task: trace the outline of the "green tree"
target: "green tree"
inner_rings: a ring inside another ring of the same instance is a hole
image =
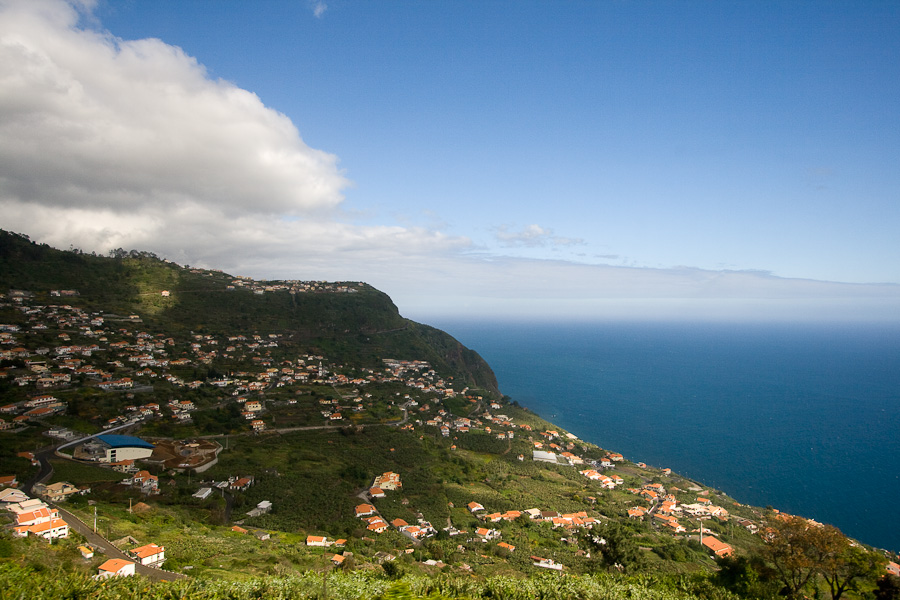
[[[718,560],[719,570],[714,577],[715,583],[745,598],[763,599],[775,597],[779,589],[778,585],[773,585],[771,568],[767,567],[759,556],[739,556],[737,557],[725,557]]]
[[[819,534],[818,539],[822,561],[819,570],[828,584],[833,600],[839,600],[844,592],[855,589],[856,584],[859,579],[875,576],[883,571],[886,560],[877,553],[870,552],[857,545],[853,545],[850,540],[837,529],[831,526],[825,526]]]
[[[588,536],[589,544],[593,547],[595,552],[599,552],[607,569],[615,569],[625,572],[632,572],[640,569],[644,563],[644,558],[640,550],[627,529],[616,523],[609,523],[603,529],[596,533]]]
[[[900,600],[900,577],[892,575],[885,575],[878,580],[875,595],[876,600]]]
[[[774,522],[764,554],[774,568],[779,580],[784,586],[783,593],[790,598],[798,598],[802,596],[802,591],[816,574],[821,562],[818,546],[818,528],[801,517],[793,516],[779,516]]]

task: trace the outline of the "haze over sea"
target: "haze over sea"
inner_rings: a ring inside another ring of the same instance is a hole
[[[722,491],[744,503],[772,507],[833,525],[864,543],[897,551],[900,547],[900,521],[896,503],[900,485],[900,326],[862,324],[735,324],[639,323],[545,324],[462,322],[434,323],[482,355],[496,372],[502,393],[588,441],[649,465],[664,467]]]

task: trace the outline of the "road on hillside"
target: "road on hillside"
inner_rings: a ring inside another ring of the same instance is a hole
[[[280,434],[301,431],[326,430],[339,430],[348,427],[355,427],[362,428],[388,426],[395,427],[401,426],[407,423],[409,419],[409,415],[406,408],[402,408],[403,416],[399,421],[384,423],[371,423],[355,425],[350,424],[336,425],[321,425],[266,429],[262,433],[267,434],[272,433],[276,433]],[[210,439],[251,435],[255,435],[256,432],[249,431],[240,433],[226,434],[217,434],[201,436],[194,436],[198,439]]]
[[[33,496],[32,491],[34,485],[44,482],[52,476],[53,468],[48,459],[53,455],[56,450],[56,445],[42,448],[34,452],[35,459],[39,461],[40,466],[38,472],[25,482],[21,488],[22,492],[29,496]]]
[[[62,519],[68,524],[69,528],[82,535],[95,550],[104,554],[110,558],[115,558],[135,562],[135,560],[118,549],[110,542],[98,534],[67,510],[56,506]],[[173,581],[186,577],[181,574],[160,570],[136,563],[136,573],[145,576],[154,581]]]

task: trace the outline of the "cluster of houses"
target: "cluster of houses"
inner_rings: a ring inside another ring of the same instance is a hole
[[[209,497],[216,490],[225,490],[237,492],[245,491],[251,487],[255,480],[254,476],[250,475],[248,476],[232,476],[225,480],[217,481],[206,481],[201,483],[201,487],[197,492],[193,494],[193,497],[203,500]],[[271,503],[268,503],[267,510],[271,509]]]
[[[522,510],[509,510],[503,513],[495,512],[489,514],[480,503],[473,501],[467,505],[468,510],[485,523],[496,523],[502,521],[511,521],[523,517],[536,522],[549,523],[554,529],[563,528],[567,530],[580,529],[591,529],[600,522],[597,518],[591,517],[584,511],[573,513],[560,513],[556,511],[533,508]],[[479,528],[475,533],[484,541],[499,538],[500,531]]]
[[[357,282],[337,282],[315,281],[284,280],[270,281],[259,281],[243,276],[238,276],[233,279],[227,289],[231,290],[238,289],[247,289],[258,295],[282,291],[293,293],[357,293],[365,287],[365,283]],[[202,271],[197,270],[191,272],[201,273]]]
[[[13,513],[15,521],[12,526],[13,533],[18,537],[36,536],[51,541],[58,538],[66,538],[69,534],[68,524],[60,517],[59,510],[48,505],[43,500],[30,498],[22,492],[14,488],[7,488],[0,491],[0,504],[4,505],[7,510]]]
[[[163,379],[173,386],[194,389],[206,385],[223,389],[241,404],[242,413],[254,431],[264,431],[266,426],[261,416],[265,411],[265,402],[261,395],[267,390],[294,384],[351,385],[362,386],[370,383],[401,382],[419,392],[448,397],[458,393],[424,361],[385,359],[385,370],[363,369],[352,374],[340,373],[335,365],[323,364],[324,357],[306,354],[274,364],[268,353],[279,344],[281,334],[244,334],[225,336],[195,334],[184,340],[140,330],[141,318],[123,318],[85,310],[68,304],[35,304],[33,292],[19,291],[6,297],[5,306],[14,306],[25,315],[26,324],[0,324],[0,359],[22,359],[26,368],[0,368],[0,377],[12,378],[16,385],[35,391],[29,400],[0,406],[0,431],[67,410],[66,402],[48,393],[52,389],[86,385],[110,392],[129,392]],[[189,400],[173,399],[165,408],[155,403],[127,406],[120,414],[109,417],[103,425],[107,428],[169,414],[177,422],[190,422],[196,408]],[[257,368],[203,381],[186,381],[169,371],[174,368],[207,365],[218,359],[249,359]],[[249,289],[342,292],[359,290],[365,284],[309,282],[257,282],[241,278],[238,284]],[[343,419],[342,411],[363,411],[363,398],[356,396],[348,406],[340,406],[336,401],[323,412],[324,418],[335,422]],[[57,342],[47,341],[57,331]],[[261,398],[248,398],[247,394],[258,394]]]
[[[370,504],[365,503],[358,505],[355,509],[355,515],[364,521],[367,525],[367,530],[374,533],[382,533],[392,527],[407,537],[414,541],[419,541],[432,536],[437,533],[433,526],[428,522],[423,519],[419,519],[417,524],[413,525],[400,518],[394,519],[390,524],[379,515],[376,508]]]
[[[133,561],[116,558],[107,560],[98,567],[98,574],[94,576],[98,579],[105,579],[110,577],[131,576],[135,574],[137,565],[141,565],[154,568],[161,568],[165,560],[165,548],[152,543],[125,552]]]

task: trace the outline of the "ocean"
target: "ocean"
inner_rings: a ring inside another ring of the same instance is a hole
[[[628,459],[667,468],[726,493],[743,503],[771,507],[834,525],[850,536],[878,547],[900,551],[900,393],[900,326],[838,325],[635,323],[547,324],[460,322],[433,323],[482,355],[496,372],[502,392],[546,419],[603,448],[620,452]]]

